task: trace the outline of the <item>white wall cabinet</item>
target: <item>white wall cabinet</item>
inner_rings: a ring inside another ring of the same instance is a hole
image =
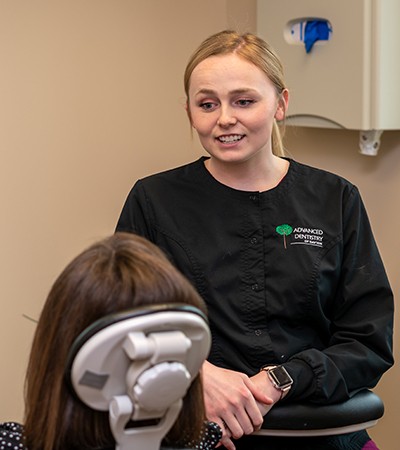
[[[279,54],[284,64],[286,80],[291,93],[291,97],[288,114],[289,123],[304,126],[353,129],[367,131],[400,129],[400,0],[258,0],[257,5],[257,33],[269,42]],[[317,42],[309,53],[306,52],[304,44],[293,32],[293,24],[312,19],[324,19],[331,25],[332,31],[328,40]]]

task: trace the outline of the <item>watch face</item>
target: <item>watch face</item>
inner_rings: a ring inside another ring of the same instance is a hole
[[[280,387],[284,387],[292,384],[293,382],[292,378],[290,376],[284,367],[278,366],[273,369],[269,371],[270,374],[273,379],[279,388]]]

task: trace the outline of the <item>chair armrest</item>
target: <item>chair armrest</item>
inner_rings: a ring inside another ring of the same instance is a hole
[[[324,405],[317,405],[309,403],[284,403],[275,405],[264,418],[264,422],[261,430],[255,434],[268,435],[303,435],[341,434],[345,432],[354,431],[367,428],[375,424],[384,414],[384,406],[382,400],[370,390],[363,390],[354,395],[353,397],[343,403]]]

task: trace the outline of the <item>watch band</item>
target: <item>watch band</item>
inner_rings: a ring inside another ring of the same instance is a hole
[[[278,365],[273,366],[266,366],[261,368],[261,370],[266,372],[271,382],[275,388],[281,391],[280,401],[287,395],[291,388],[293,383],[293,380],[285,368],[285,367]]]

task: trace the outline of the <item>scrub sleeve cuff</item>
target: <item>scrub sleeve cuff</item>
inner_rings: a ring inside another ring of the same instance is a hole
[[[299,401],[304,400],[310,397],[315,392],[316,386],[316,380],[315,375],[311,367],[304,361],[300,359],[293,358],[289,361],[282,364],[285,368],[293,380],[293,384],[289,392],[285,398],[284,401],[289,399]]]

